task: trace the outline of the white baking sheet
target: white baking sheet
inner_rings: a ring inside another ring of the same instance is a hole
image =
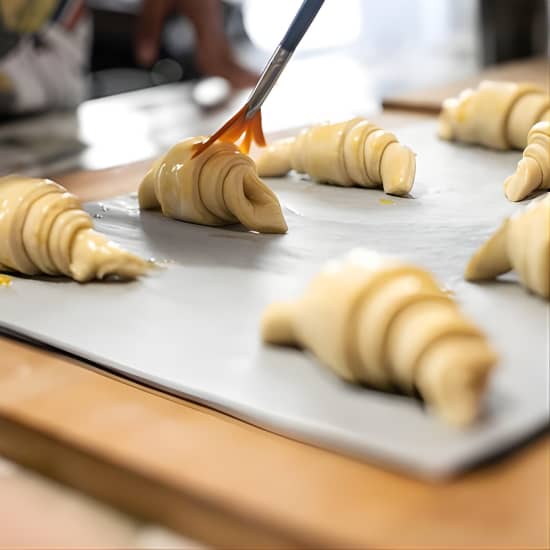
[[[187,397],[262,426],[299,439],[432,477],[449,475],[511,447],[549,424],[549,305],[522,290],[510,276],[498,283],[475,285],[464,282],[461,276],[469,256],[502,218],[518,208],[503,197],[502,183],[520,157],[519,152],[501,153],[438,142],[432,122],[399,131],[400,138],[418,153],[418,172],[412,198],[391,198],[376,190],[346,189],[315,184],[299,176],[268,180],[281,199],[289,227],[287,236],[269,236],[250,233],[239,227],[222,229],[197,226],[167,219],[155,212],[139,213],[134,195],[87,206],[97,218],[97,227],[131,250],[164,262],[166,267],[137,282],[81,285],[64,280],[17,278],[10,288],[0,288],[0,327],[54,346],[133,378]],[[308,355],[297,350],[262,346],[258,335],[259,315],[270,301],[296,296],[325,261],[359,246],[405,257],[434,271],[490,336],[501,357],[500,367],[491,381],[484,418],[465,432],[450,428],[412,399],[355,387],[342,382]]]

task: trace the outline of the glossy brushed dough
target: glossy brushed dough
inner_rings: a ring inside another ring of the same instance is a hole
[[[136,278],[147,270],[148,264],[142,259],[122,249],[105,236],[93,230],[92,218],[81,207],[77,198],[51,180],[30,178],[12,175],[0,178],[0,271],[12,271],[30,275],[65,275],[79,282],[83,282],[113,276],[125,279]]]
[[[219,226],[241,223],[249,229],[264,233],[286,233],[287,227],[278,199],[271,189],[259,179],[254,162],[249,156],[241,153],[235,145],[218,141],[196,157],[192,159],[193,147],[196,143],[202,142],[205,138],[200,137],[188,139],[172,147],[166,154],[156,161],[142,182],[139,189],[139,201],[141,209],[150,209],[161,208],[164,215],[176,219],[204,225]]]
[[[457,98],[449,98],[443,102],[442,109],[439,120],[439,138],[481,145],[496,149],[524,149],[527,144],[528,132],[534,124],[540,121],[550,121],[550,97],[547,91],[535,85],[526,83],[482,81],[477,89],[466,89]]]
[[[297,137],[285,139],[270,145],[257,161],[259,175],[267,177],[284,176],[291,170],[307,174],[318,181],[346,187],[353,186],[372,188],[383,188],[386,193],[397,195],[407,195],[413,187],[416,169],[415,155],[411,150],[400,143],[393,133],[384,130],[362,117],[343,122],[314,126],[301,132]]]
[[[523,211],[505,220],[499,228],[481,247],[470,260],[466,270],[466,278],[471,281],[491,280],[513,269],[518,275],[521,284],[533,292],[545,298],[550,300],[550,194],[543,198],[534,201]]]
[[[478,327],[461,313],[455,301],[443,292],[433,277],[426,270],[358,248],[342,260],[330,262],[311,282],[300,299],[290,302],[275,302],[264,311],[261,326],[262,339],[267,343],[304,347],[312,351],[321,362],[345,380],[385,390],[398,389],[407,394],[413,394],[416,388],[427,403],[450,424],[461,426],[470,424],[477,418],[489,375],[497,360],[497,356]]]

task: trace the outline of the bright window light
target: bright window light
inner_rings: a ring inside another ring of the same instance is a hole
[[[314,21],[299,47],[300,52],[350,46],[358,39],[361,29],[361,0],[347,0],[341,1],[327,0]],[[303,0],[244,0],[243,5],[244,24],[249,37],[258,48],[265,50],[272,51],[280,40]]]

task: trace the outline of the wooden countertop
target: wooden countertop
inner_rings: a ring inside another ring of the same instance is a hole
[[[198,540],[224,547],[281,547],[472,548],[548,548],[550,541],[550,439],[546,434],[506,457],[453,480],[435,484],[422,482],[267,432],[198,405],[148,389],[62,355],[1,336],[0,341],[0,453],[12,459],[143,518],[156,521]],[[58,180],[88,201],[133,190],[149,163],[145,162],[99,172],[73,173]]]
[[[549,60],[541,57],[532,59],[515,61],[490,67],[469,78],[440,86],[421,89],[394,96],[384,97],[383,104],[386,109],[396,109],[437,114],[441,107],[443,100],[449,97],[454,97],[464,89],[477,86],[481,80],[529,82],[535,83],[550,92],[550,67]]]

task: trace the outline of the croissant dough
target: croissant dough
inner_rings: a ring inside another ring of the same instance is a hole
[[[297,137],[282,140],[271,145],[257,161],[258,173],[264,177],[282,176],[293,169],[301,173],[306,173],[319,181],[342,186],[358,186],[370,188],[382,187],[386,193],[397,195],[406,195],[411,189],[414,182],[416,167],[415,155],[411,150],[399,143],[395,136],[362,118],[356,118],[351,120],[334,124],[324,124],[304,130]]]
[[[14,271],[29,275],[45,274],[50,275],[65,275],[81,282],[113,276],[125,279],[134,278],[144,273],[149,267],[146,261],[120,248],[105,236],[94,231],[91,217],[82,210],[78,199],[52,180],[21,177],[12,175],[0,178],[0,271]]]
[[[516,172],[505,181],[504,186],[505,194],[508,199],[512,201],[521,201],[535,191],[550,189],[550,121],[543,121],[534,125],[531,129],[528,135],[528,143],[523,153],[523,157],[518,164]]]
[[[175,145],[162,157],[156,161],[141,183],[139,190],[139,204],[142,209],[161,208],[165,216],[202,225],[217,226],[240,223],[250,229],[265,233],[286,233],[287,227],[278,199],[271,189],[262,182],[257,175],[254,162],[250,157],[240,152],[233,143],[216,142],[195,158],[192,158],[194,145],[206,139],[200,137],[188,139]]]
[[[514,269],[518,275],[522,285],[546,299],[550,299],[550,195],[546,195],[543,199],[535,200],[525,209],[521,212],[504,221],[497,231],[484,243],[471,259],[466,269],[465,278],[470,281],[489,280]]]
[[[527,144],[528,132],[535,123],[544,120],[550,121],[550,97],[544,89],[531,84],[510,82],[482,81],[476,90],[466,89],[456,98],[450,98],[444,101],[439,119],[439,136],[444,139],[482,145],[496,149],[524,149]]]
[[[455,302],[444,293],[430,274],[416,267],[358,249],[340,262],[332,262],[312,281],[301,298],[293,302],[271,304],[264,313],[261,325],[262,338],[267,343],[283,345],[297,345],[311,350],[323,364],[348,381],[386,390],[396,387],[409,394],[417,390],[428,404],[448,422],[457,425],[467,425],[477,417],[489,374],[496,362],[496,356],[481,331],[461,314]]]

